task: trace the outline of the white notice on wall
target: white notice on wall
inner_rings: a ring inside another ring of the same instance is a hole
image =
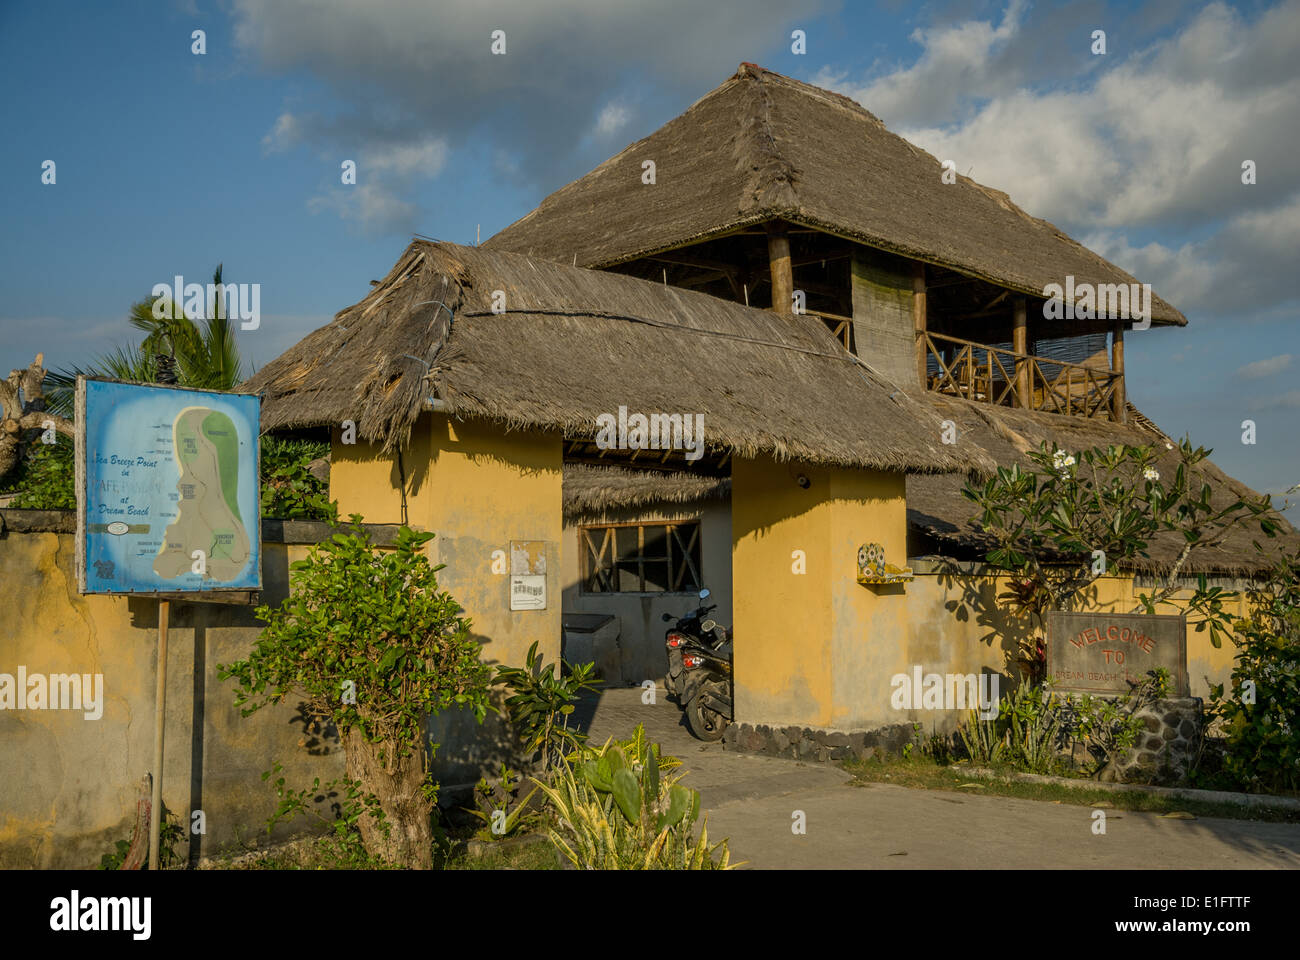
[[[511,541],[510,610],[544,610],[546,606],[546,580],[545,541]]]

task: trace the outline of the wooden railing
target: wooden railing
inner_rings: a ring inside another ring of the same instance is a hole
[[[938,367],[938,373],[927,372],[927,388],[936,392],[992,404],[1099,419],[1116,420],[1117,388],[1122,385],[1123,374],[1081,364],[1034,356],[927,331],[922,333],[925,359],[934,358]]]
[[[804,310],[806,314],[820,318],[838,341],[842,344],[845,350],[851,352],[852,318],[822,311],[812,310]]]

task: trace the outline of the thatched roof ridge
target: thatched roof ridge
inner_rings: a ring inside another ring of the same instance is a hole
[[[886,129],[879,119],[851,99],[747,63],[737,73],[682,114],[576,181],[547,196],[535,210],[490,238],[484,245],[601,269],[719,236],[749,225],[779,218],[975,277],[1032,296],[1041,296],[1044,287],[1073,275],[1077,283],[1131,284],[1135,279],[1045,221],[1028,215],[1004,194],[958,174],[955,184],[943,184],[940,160]],[[1152,292],[1153,322],[1186,324],[1182,313]],[[656,163],[656,184],[642,184],[642,162]]]
[[[565,518],[572,519],[591,517],[617,510],[694,503],[725,499],[730,494],[731,482],[730,477],[713,477],[694,474],[638,470],[617,466],[604,467],[586,464],[566,464],[563,473],[563,498]]]
[[[935,407],[957,425],[958,445],[975,445],[1000,464],[1027,463],[1026,453],[1038,450],[1044,441],[1071,452],[1112,445],[1153,446],[1159,456],[1156,466],[1162,477],[1172,478],[1180,462],[1176,443],[1130,404],[1128,424],[989,406],[955,398],[934,396]],[[934,476],[908,476],[907,483],[908,524],[941,544],[983,552],[991,543],[977,528],[978,511],[974,503],[962,496],[963,479]],[[1221,547],[1194,551],[1185,567],[1184,573],[1252,574],[1266,567],[1252,543],[1259,540],[1267,549],[1300,550],[1300,535],[1283,520],[1284,530],[1274,541],[1264,537],[1257,525],[1237,527]],[[1204,482],[1210,484],[1213,503],[1219,507],[1242,497],[1257,498],[1259,494],[1206,459],[1198,467]],[[1172,568],[1184,544],[1181,534],[1161,535],[1148,546],[1149,556],[1131,565],[1143,573],[1166,573]]]
[[[706,447],[744,457],[804,460],[829,465],[912,471],[962,471],[992,467],[977,453],[942,444],[942,425],[925,395],[915,399],[845,352],[820,321],[810,316],[780,315],[661,284],[497,251],[417,240],[369,295],[260,370],[244,387],[264,395],[263,429],[336,425],[351,418],[362,438],[392,446],[405,442],[416,418],[432,397],[453,416],[491,419],[509,428],[556,430],[569,438],[594,439],[599,415],[619,412],[703,414]],[[505,294],[505,313],[492,313],[493,291]]]

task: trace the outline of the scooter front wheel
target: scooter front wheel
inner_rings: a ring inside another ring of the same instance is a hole
[[[728,721],[724,716],[704,705],[701,697],[697,696],[684,708],[688,726],[691,732],[696,738],[706,742],[716,742],[722,738]]]

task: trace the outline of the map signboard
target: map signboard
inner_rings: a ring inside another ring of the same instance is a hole
[[[256,396],[81,378],[77,388],[77,474],[78,512],[77,567],[80,592],[121,594],[182,593],[261,590],[259,476],[260,398]]]

